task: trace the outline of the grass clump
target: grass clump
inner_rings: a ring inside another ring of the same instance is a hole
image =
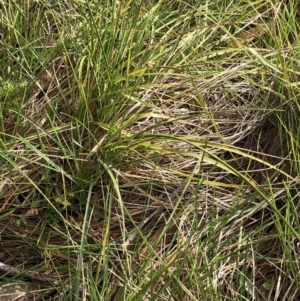
[[[299,79],[299,20],[298,2],[248,1],[79,1],[54,1],[1,2],[1,9],[1,130],[0,219],[2,264],[21,269],[3,272],[0,277],[2,289],[13,283],[19,283],[26,290],[28,299],[42,300],[296,300],[299,295],[298,256],[299,232],[298,195],[299,177]],[[32,289],[32,270],[40,277]]]

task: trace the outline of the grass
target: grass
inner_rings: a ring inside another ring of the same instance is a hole
[[[0,197],[1,263],[20,269],[21,273],[0,272],[0,285],[2,289],[17,283],[28,291],[27,300],[296,300],[300,297],[299,274],[299,146],[299,1],[149,1],[9,1],[1,1],[0,94],[0,130],[1,148]],[[33,282],[30,272],[45,278]]]

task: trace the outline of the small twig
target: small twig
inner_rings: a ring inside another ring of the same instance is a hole
[[[58,284],[58,282],[55,278],[42,275],[42,274],[34,272],[27,272],[23,269],[14,267],[10,265],[0,262],[0,271],[6,272],[15,275],[22,275],[34,281],[45,282],[54,285]]]

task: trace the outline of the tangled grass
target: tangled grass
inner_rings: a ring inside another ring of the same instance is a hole
[[[1,258],[0,291],[16,285],[26,291],[22,300],[296,300],[299,296],[299,136],[299,1],[180,1],[49,1],[9,1],[1,2],[0,93],[1,124],[0,223],[1,238],[0,243]]]

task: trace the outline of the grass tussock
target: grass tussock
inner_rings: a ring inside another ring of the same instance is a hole
[[[1,258],[0,290],[8,289],[11,284],[17,284],[28,292],[23,298],[29,300],[291,300],[300,299],[299,280],[299,136],[299,1],[95,1],[9,1],[1,1],[0,50],[0,162],[0,244]]]

